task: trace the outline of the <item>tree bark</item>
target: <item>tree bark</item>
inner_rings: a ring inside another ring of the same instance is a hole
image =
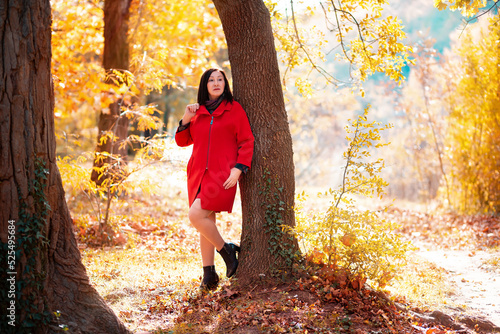
[[[104,5],[104,41],[103,66],[106,71],[108,78],[108,83],[121,84],[125,82],[113,74],[113,70],[123,73],[129,69],[129,55],[128,32],[129,12],[131,0],[105,0]],[[122,100],[118,97],[115,97],[115,101],[111,103],[107,109],[101,111],[98,124],[98,136],[97,140],[96,153],[105,152],[115,155],[118,159],[107,158],[94,160],[94,167],[101,167],[105,165],[109,166],[115,176],[119,174],[122,164],[126,164],[127,160],[127,148],[121,144],[128,137],[128,131],[129,121],[127,117],[120,117]],[[91,176],[92,181],[99,185],[111,174],[107,173],[101,173],[93,168]],[[113,131],[115,141],[108,140],[101,144],[101,137],[106,135],[109,131]]]
[[[281,225],[293,227],[295,223],[293,207],[295,187],[292,142],[284,101],[269,11],[261,0],[213,0],[221,19],[227,43],[233,81],[234,98],[240,102],[247,113],[255,138],[255,148],[251,171],[241,181],[241,194],[243,218],[240,265],[236,276],[243,282],[253,281],[261,276],[289,270],[293,256],[298,250],[298,244],[295,238],[283,231]]]
[[[56,163],[54,123],[54,98],[51,73],[51,12],[49,0],[32,1],[20,0],[0,0],[0,151],[0,237],[2,242],[1,261],[2,287],[6,276],[9,280],[8,287],[0,292],[2,301],[14,306],[13,319],[15,326],[8,324],[11,319],[3,317],[0,323],[0,333],[45,333],[60,332],[59,324],[68,325],[70,333],[128,333],[126,329],[90,284],[74,237],[72,221],[66,204],[60,175]],[[59,323],[51,312],[60,311]],[[9,257],[11,249],[15,251],[15,256]],[[2,305],[3,315],[8,306]],[[14,237],[16,243],[9,243]]]

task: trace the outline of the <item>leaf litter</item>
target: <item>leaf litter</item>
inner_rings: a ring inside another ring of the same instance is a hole
[[[446,326],[439,317],[426,315],[426,311],[414,307],[402,297],[394,296],[372,290],[366,284],[355,289],[339,280],[332,280],[320,270],[316,273],[299,273],[297,277],[280,282],[263,280],[254,286],[241,287],[236,280],[223,279],[219,290],[208,294],[201,293],[198,288],[201,276],[197,233],[188,223],[184,203],[179,203],[180,196],[178,192],[169,196],[153,196],[147,200],[131,195],[130,204],[120,208],[121,216],[117,216],[118,229],[125,237],[120,244],[102,249],[96,249],[87,244],[80,244],[85,264],[92,282],[99,292],[133,332],[148,331],[152,333],[324,333],[487,333],[473,324],[468,328],[451,321]],[[401,232],[416,241],[440,243],[449,248],[468,247],[473,243],[475,247],[491,247],[498,244],[498,220],[493,219],[481,220],[476,224],[477,220],[454,216],[438,217],[436,224],[431,223],[437,217],[408,211],[403,217],[401,209],[388,212],[402,222]],[[224,235],[236,241],[241,232],[241,225],[236,217],[221,215],[218,224]],[[223,263],[217,257],[216,268],[224,268]]]

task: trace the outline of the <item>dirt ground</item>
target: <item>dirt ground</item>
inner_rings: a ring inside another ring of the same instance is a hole
[[[469,315],[485,318],[493,323],[497,326],[500,326],[500,273],[491,270],[487,271],[484,265],[488,260],[493,258],[495,254],[485,251],[445,250],[436,249],[432,250],[423,248],[416,253],[421,257],[436,264],[447,272],[447,279],[453,286],[455,293],[449,297],[449,304],[457,306],[448,306],[451,312],[460,316]]]
[[[486,215],[480,216],[459,216],[451,213],[441,214],[426,214],[424,210],[414,210],[406,208],[395,208],[389,211],[389,216],[402,221],[402,231],[412,242],[417,248],[415,256],[432,263],[444,271],[443,282],[452,293],[447,294],[445,299],[439,309],[464,323],[472,324],[484,327],[485,332],[500,330],[500,218]]]

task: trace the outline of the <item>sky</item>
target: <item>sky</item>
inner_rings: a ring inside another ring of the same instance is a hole
[[[433,0],[392,0],[387,8],[387,15],[394,15],[401,19],[408,37],[409,42],[414,43],[418,41],[420,31],[436,40],[435,48],[441,52],[450,46],[450,35],[455,33],[463,27],[462,17],[459,12],[452,12],[448,10],[440,11],[433,6]]]

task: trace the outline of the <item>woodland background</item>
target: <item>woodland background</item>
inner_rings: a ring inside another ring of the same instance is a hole
[[[320,40],[323,44],[315,49],[316,62],[334,77],[335,84],[331,84],[322,75],[310,70],[306,61],[292,71],[287,71],[287,53],[285,41],[280,47],[287,112],[294,141],[294,159],[297,185],[337,184],[341,174],[342,154],[346,144],[343,128],[352,116],[361,113],[368,104],[374,119],[395,125],[385,137],[393,143],[387,150],[376,153],[388,162],[383,174],[389,182],[389,193],[396,198],[424,201],[436,199],[438,190],[447,191],[453,198],[445,196],[451,207],[465,213],[495,212],[498,200],[494,194],[496,183],[485,180],[498,180],[496,155],[481,163],[484,148],[496,153],[493,130],[481,128],[482,123],[495,124],[496,113],[483,108],[491,108],[495,97],[483,96],[473,110],[469,103],[485,86],[464,79],[479,71],[488,71],[485,65],[494,66],[486,55],[488,45],[477,44],[478,39],[488,44],[485,36],[493,34],[485,17],[480,23],[465,25],[460,12],[440,11],[429,1],[393,1],[384,12],[384,16],[393,15],[400,19],[406,35],[404,43],[414,47],[412,57],[417,60],[416,66],[406,65],[402,70],[407,80],[398,87],[382,74],[372,75],[363,86],[365,96],[349,93],[357,83],[350,74],[351,65],[338,60],[338,45],[335,39],[328,40],[324,15],[319,10],[301,19],[305,29],[314,27],[309,34],[311,49]],[[202,70],[210,66],[221,65],[230,73],[223,33],[211,3],[192,2],[188,4],[146,3],[131,9],[130,53],[131,67],[135,72],[141,103],[158,109],[162,123],[160,133],[172,135],[187,103],[195,100],[198,79]],[[63,2],[53,1],[53,65],[56,93],[55,107],[59,154],[63,157],[93,151],[97,134],[98,110],[105,100],[98,98],[102,89],[102,12],[98,2],[76,2],[76,6]],[[151,132],[138,130],[142,125],[132,124],[130,134],[144,138]],[[473,126],[462,137],[457,133],[470,122]],[[284,2],[275,10],[282,10],[285,19],[288,4]],[[204,8],[204,16],[196,15],[200,8]],[[486,164],[482,170],[471,167]],[[305,3],[298,9],[307,12]],[[171,12],[182,13],[173,18]],[[486,78],[492,86],[494,80]]]

